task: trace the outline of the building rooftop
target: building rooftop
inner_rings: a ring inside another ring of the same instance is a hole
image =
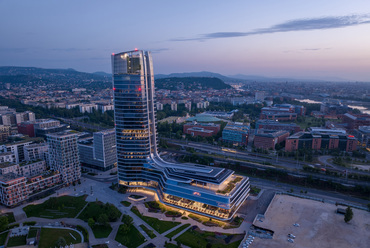
[[[0,168],[5,168],[16,165],[15,163],[9,162],[3,162],[5,163],[0,163]]]
[[[201,122],[218,122],[223,120],[220,119],[207,114],[197,114],[196,116],[188,118],[186,121],[190,122],[194,121]]]
[[[4,175],[0,175],[0,182],[5,183],[7,183],[11,181],[16,179],[23,178],[25,179],[25,177],[19,175],[11,172],[12,173],[8,173]]]

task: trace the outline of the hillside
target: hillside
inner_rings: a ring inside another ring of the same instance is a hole
[[[99,88],[103,87],[105,88],[111,86],[111,77],[102,75],[89,73],[81,72],[71,69],[47,69],[32,67],[22,67],[8,66],[0,67],[0,83],[20,84],[24,84],[30,86],[34,86],[50,84],[56,84],[58,88],[71,87],[82,87]]]
[[[170,78],[164,78],[156,79],[155,82],[156,88],[160,89],[179,90],[191,90],[210,89],[208,88],[215,89],[226,89],[231,88],[231,86],[227,84],[224,83],[221,79],[213,77],[180,77],[182,78],[176,77],[172,77]]]

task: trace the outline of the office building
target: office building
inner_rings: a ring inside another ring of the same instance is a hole
[[[354,133],[355,137],[358,139],[360,146],[366,148],[370,148],[370,126],[359,126],[358,130],[355,130]]]
[[[195,123],[189,123],[184,125],[183,128],[183,133],[192,135],[193,136],[209,137],[217,134],[220,130],[220,124],[208,123],[199,123],[193,122]]]
[[[60,172],[62,176],[62,181],[67,184],[74,182],[80,179],[81,174],[81,170],[80,166],[78,149],[77,142],[78,137],[76,133],[60,132],[47,135],[48,150],[48,155],[49,165],[52,170]]]
[[[359,128],[361,126],[370,126],[370,115],[368,114],[355,114],[347,113],[342,116],[342,122],[346,124],[347,124],[347,128],[350,130],[354,130]]]
[[[295,151],[299,149],[307,149],[318,150],[322,149],[327,150],[338,149],[341,151],[351,152],[356,150],[358,141],[353,135],[339,134],[332,134],[324,132],[311,133],[309,132],[298,132],[286,138],[286,143],[285,150],[289,152]]]
[[[170,206],[204,215],[218,220],[230,220],[247,197],[249,193],[249,180],[246,176],[235,175],[234,171],[224,168],[211,167],[189,164],[168,163],[160,158],[157,151],[157,142],[154,76],[151,53],[136,50],[112,55],[112,67],[115,113],[118,174],[119,183],[128,187],[147,189],[156,192],[158,197],[161,202]]]
[[[115,130],[105,130],[93,134],[93,138],[86,138],[78,141],[78,146],[81,166],[99,170],[105,171],[113,168],[116,164],[117,160],[115,134]]]
[[[279,144],[285,141],[285,139],[289,136],[289,132],[287,131],[279,130],[281,131],[259,129],[254,138],[254,143],[255,148],[267,149],[271,150],[275,150],[276,143],[277,144]]]
[[[233,144],[236,145],[247,145],[248,143],[248,137],[250,129],[250,125],[245,123],[237,122],[229,122],[223,130],[222,135],[222,141],[228,142]]]
[[[282,123],[277,121],[271,120],[259,120],[256,122],[255,131],[257,133],[259,129],[276,130],[282,130],[287,131],[291,133],[295,133],[303,130],[297,124],[293,123]]]

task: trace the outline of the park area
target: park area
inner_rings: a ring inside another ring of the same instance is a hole
[[[141,214],[135,206],[131,208],[131,211],[134,213],[148,224],[155,230],[160,234],[165,232],[180,224],[180,222],[168,221],[162,221],[156,218],[145,216]]]
[[[244,234],[226,234],[211,232],[204,231],[200,230],[197,226],[193,226],[184,233],[174,240],[181,242],[180,243],[190,247],[208,247],[211,243],[211,247],[220,248],[238,248],[241,242],[244,237]]]
[[[69,196],[53,197],[49,198],[48,200],[41,204],[33,205],[31,204],[23,208],[28,218],[29,217],[39,217],[52,219],[65,218],[75,218],[77,214],[81,211],[86,204],[85,200],[87,196],[86,195],[78,197]]]
[[[72,244],[77,244],[82,242],[80,234],[72,230],[66,229],[42,228],[41,230],[39,246],[37,247],[42,248],[57,247],[64,246]]]
[[[353,209],[353,219],[346,223],[344,220],[344,215],[336,213],[337,208],[345,209],[347,207],[326,203],[284,195],[276,195],[272,201],[265,215],[265,218],[260,221],[254,221],[256,226],[270,230],[274,232],[273,239],[267,239],[255,238],[252,247],[297,247],[314,248],[318,247],[325,248],[329,248],[333,247],[340,248],[354,247],[359,248],[367,248],[370,243],[370,237],[369,233],[370,227],[370,213],[363,210]],[[288,242],[288,234],[292,234],[295,236],[294,243]],[[294,226],[296,222],[299,226]]]
[[[111,226],[110,226],[109,222],[116,222],[121,215],[121,213],[113,204],[105,203],[105,204],[99,201],[90,202],[77,218],[87,221],[90,227],[91,227],[95,237],[98,238],[104,238],[108,237],[112,230]]]

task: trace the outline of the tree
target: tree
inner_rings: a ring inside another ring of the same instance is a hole
[[[95,224],[95,222],[93,218],[89,218],[88,221],[88,225],[92,228]]]
[[[8,220],[7,216],[1,216],[0,219],[0,231],[2,231],[6,229],[9,223],[8,224]]]
[[[346,212],[344,216],[344,220],[347,224],[353,217],[353,212],[351,208],[351,207],[348,206],[346,210]]]
[[[131,216],[124,214],[122,217],[122,222],[127,225],[131,226],[133,223],[133,218]]]
[[[131,227],[130,226],[126,224],[121,224],[123,225],[120,225],[119,229],[119,233],[126,234],[130,231]]]
[[[105,214],[100,214],[97,220],[98,223],[102,225],[106,225],[108,224],[108,220],[109,220],[107,215]]]

